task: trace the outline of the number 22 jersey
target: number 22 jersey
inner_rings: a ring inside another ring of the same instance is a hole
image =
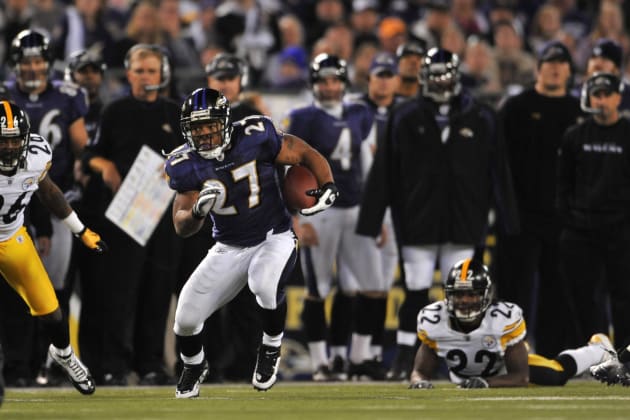
[[[448,367],[451,380],[457,384],[464,378],[475,376],[489,377],[504,373],[504,355],[507,348],[518,343],[524,339],[526,334],[526,328],[521,308],[515,304],[507,302],[499,302],[491,304],[486,311],[479,327],[467,334],[456,330],[451,327],[451,319],[446,307],[446,302],[442,300],[431,304],[423,308],[418,315],[417,322],[418,336],[422,343],[434,350],[439,357],[444,359]]]

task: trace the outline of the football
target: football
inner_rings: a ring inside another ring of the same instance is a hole
[[[283,194],[288,207],[292,209],[299,210],[311,207],[317,202],[316,198],[306,194],[307,191],[319,188],[318,187],[318,183],[313,173],[307,168],[303,166],[291,166],[285,175],[283,190]]]

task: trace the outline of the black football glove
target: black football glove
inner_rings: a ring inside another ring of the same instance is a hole
[[[314,206],[304,209],[300,210],[300,213],[305,216],[312,215],[320,212],[332,206],[335,201],[339,195],[338,189],[334,183],[331,182],[324,184],[321,188],[307,191],[306,194],[317,198],[317,202]]]
[[[476,388],[490,388],[489,384],[486,380],[481,377],[472,377],[467,379],[459,385],[459,388],[471,389]]]

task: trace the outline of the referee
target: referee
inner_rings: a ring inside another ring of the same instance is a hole
[[[581,335],[578,340],[586,341],[591,334],[608,329],[606,294],[609,298],[616,343],[626,343],[630,337],[630,313],[627,309],[630,299],[630,282],[627,275],[627,265],[630,260],[630,121],[619,114],[623,85],[619,77],[611,73],[595,73],[586,82],[582,90],[581,107],[592,116],[566,131],[560,150],[558,162],[557,207],[565,225],[560,234],[560,254],[561,268],[570,286],[570,292],[577,309],[577,321]]]

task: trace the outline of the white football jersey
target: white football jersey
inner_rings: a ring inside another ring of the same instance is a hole
[[[29,142],[25,165],[19,167],[14,176],[0,175],[0,241],[6,241],[24,224],[24,210],[29,203],[33,194],[38,188],[39,181],[44,178],[50,166],[52,155],[51,149],[47,141],[37,134],[31,134]]]
[[[506,302],[498,302],[489,306],[479,327],[469,333],[465,333],[454,330],[451,326],[451,319],[446,307],[446,302],[442,300],[431,304],[425,307],[419,312],[417,320],[418,337],[422,341],[423,345],[427,345],[435,351],[439,357],[444,359],[448,367],[451,380],[456,383],[461,382],[463,378],[474,376],[486,377],[504,373],[504,356],[506,348],[523,340],[526,334],[526,328],[521,308],[517,304]]]

